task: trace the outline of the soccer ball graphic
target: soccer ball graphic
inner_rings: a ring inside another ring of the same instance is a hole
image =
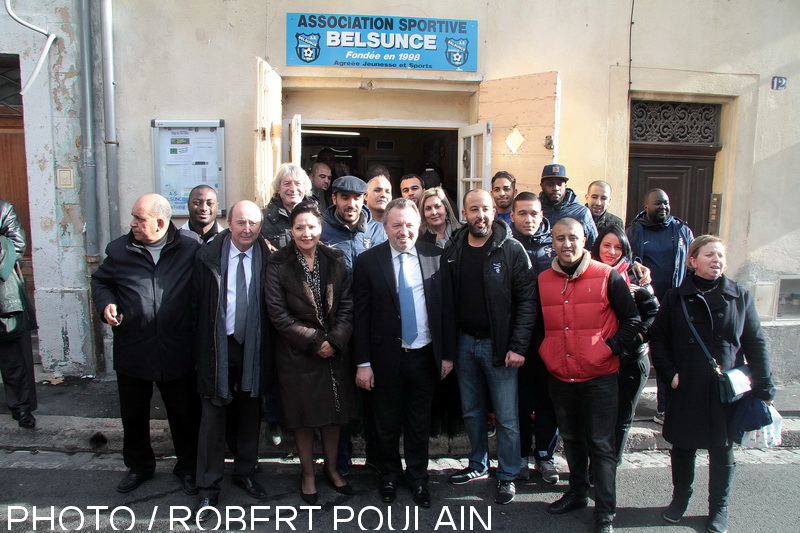
[[[453,62],[457,64],[462,62],[463,60],[462,53],[460,52],[454,52],[452,55]]]
[[[303,59],[309,61],[314,59],[314,50],[311,48],[304,48],[302,51]]]

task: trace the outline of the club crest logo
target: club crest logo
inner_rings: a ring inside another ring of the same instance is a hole
[[[462,67],[467,61],[469,56],[468,49],[468,39],[463,39],[447,38],[445,41],[447,46],[445,53],[447,61],[452,65],[456,67]]]
[[[297,33],[296,35],[297,43],[295,48],[298,58],[307,63],[310,63],[318,59],[320,51],[319,43],[320,39],[320,34],[305,34]]]

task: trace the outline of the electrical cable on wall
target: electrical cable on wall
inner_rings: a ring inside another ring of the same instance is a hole
[[[47,36],[47,40],[34,70],[31,76],[20,91],[20,95],[24,96],[38,75],[48,54],[50,48],[57,38],[56,34],[49,33],[44,29],[40,28],[25,21],[18,17],[12,10],[10,0],[5,0],[5,7],[7,12],[16,22],[43,35]]]

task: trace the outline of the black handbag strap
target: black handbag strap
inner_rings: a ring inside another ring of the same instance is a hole
[[[716,361],[714,360],[705,344],[699,335],[690,318],[684,298],[680,298],[681,302],[682,310],[691,331],[707,358],[710,364],[719,375],[720,373],[720,368]]]

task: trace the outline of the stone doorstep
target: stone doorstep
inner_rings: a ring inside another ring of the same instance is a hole
[[[35,429],[31,430],[20,428],[17,423],[9,417],[0,418],[0,449],[15,450],[31,450],[73,452],[117,453],[122,451],[123,434],[120,420],[116,418],[94,418],[39,415]],[[630,433],[626,451],[666,450],[670,447],[661,435],[661,426],[651,422],[636,422]],[[432,458],[447,457],[466,457],[470,453],[467,436],[463,434],[454,438],[444,437],[430,439],[430,454]],[[282,444],[275,446],[264,432],[268,426],[262,423],[262,435],[260,447],[260,457],[271,457],[292,455],[296,452],[291,432],[284,432]],[[173,454],[170,432],[166,420],[152,420],[151,425],[151,441],[155,453],[161,457]],[[800,418],[785,418],[783,422],[783,447],[800,447]],[[359,436],[353,439],[354,457],[364,457],[364,440]],[[489,438],[490,452],[495,448],[496,438]],[[315,452],[322,452],[317,442]]]

